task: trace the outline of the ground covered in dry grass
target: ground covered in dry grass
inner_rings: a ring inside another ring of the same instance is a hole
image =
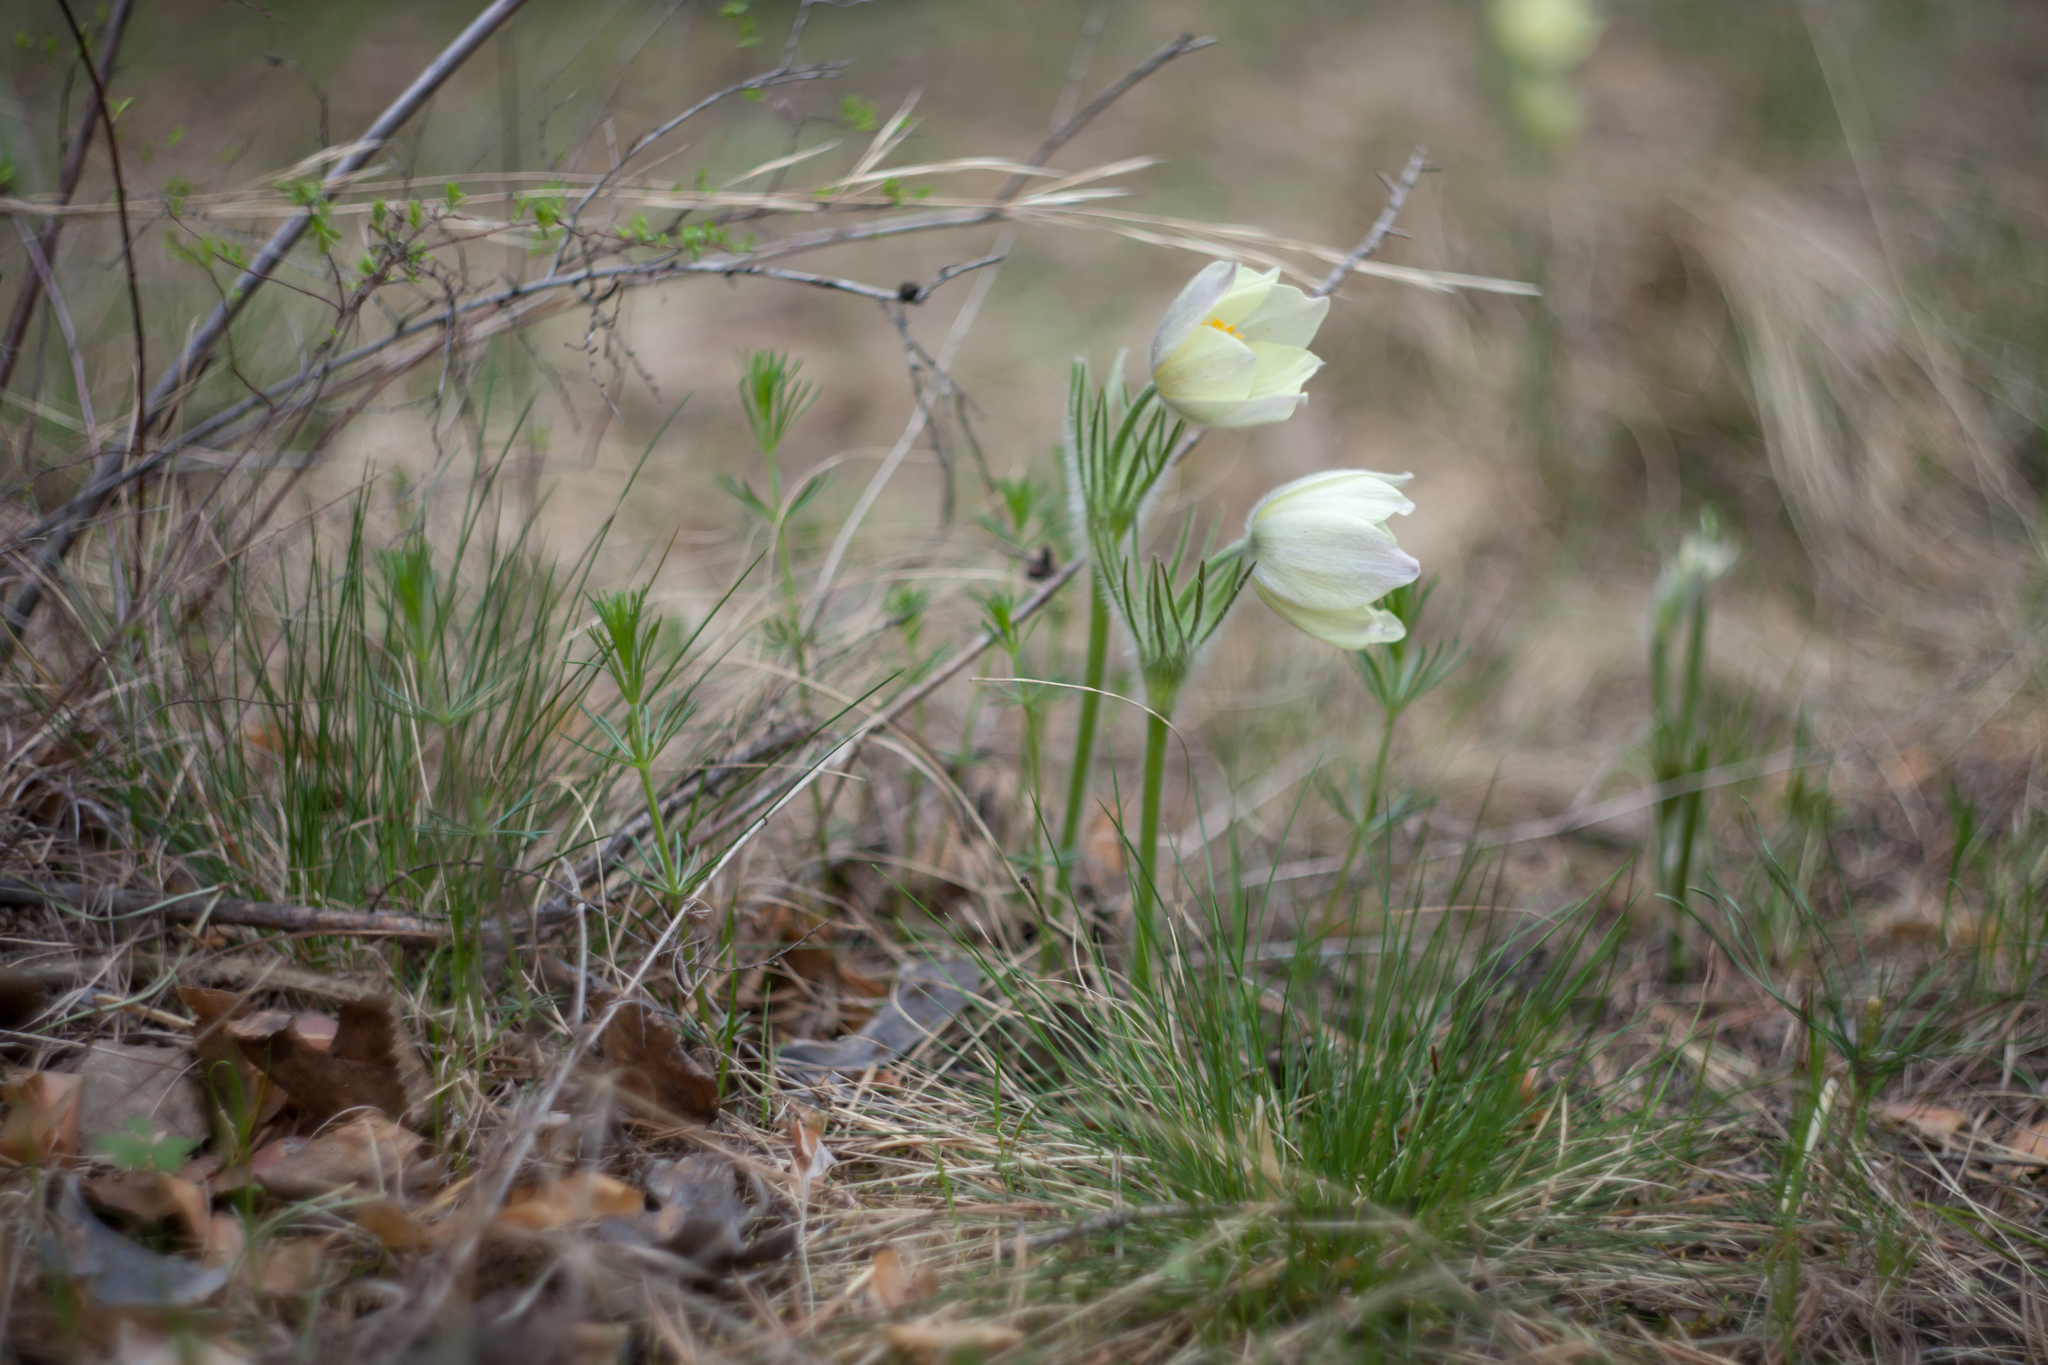
[[[291,21],[131,3],[38,19],[5,60],[16,351],[0,350],[5,471],[0,798],[0,1361],[836,1361],[2040,1361],[2048,1346],[2048,820],[2039,502],[2048,323],[2040,289],[2039,14],[2020,4],[1937,18],[1881,7],[1624,7],[1538,51],[1492,8],[1303,6],[684,4],[534,12],[462,48],[472,8],[358,6]],[[1235,525],[1263,489],[1312,469],[1415,469],[1402,537],[1427,579],[1388,598],[1409,638],[1347,654],[1290,632],[1246,594],[1181,695],[1167,748],[1154,919],[1139,836],[1142,681],[1116,640],[1093,753],[1076,765],[1092,583],[1059,457],[1069,357],[1133,347],[1207,257],[1239,257],[1336,290],[1308,407],[1286,423],[1181,446],[1149,507],[1149,547]],[[447,83],[408,107],[407,85],[448,44]],[[401,133],[381,150],[345,143],[390,108]]]

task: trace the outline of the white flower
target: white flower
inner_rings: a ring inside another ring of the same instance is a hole
[[[1591,0],[1494,0],[1491,17],[1494,34],[1504,54],[1516,65],[1531,71],[1554,73],[1572,70],[1590,57],[1605,27]]]
[[[1306,349],[1328,311],[1328,299],[1309,299],[1301,290],[1277,284],[1278,269],[1261,274],[1227,261],[1217,261],[1199,272],[1170,307],[1153,340],[1150,353],[1151,372],[1160,398],[1189,422],[1216,428],[1243,427],[1284,421],[1305,401],[1301,387],[1324,363]]]
[[[1411,513],[1414,504],[1398,490],[1412,475],[1389,475],[1360,470],[1334,470],[1311,475],[1276,488],[1259,501],[1248,518],[1245,543],[1253,587],[1268,606],[1297,628],[1340,649],[1353,650],[1401,639],[1406,631],[1397,616],[1372,604],[1390,591],[1418,578],[1419,562],[1401,550],[1385,523],[1391,515]]]

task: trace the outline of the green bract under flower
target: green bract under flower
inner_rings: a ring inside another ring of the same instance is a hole
[[[1198,273],[1169,309],[1151,343],[1150,362],[1159,397],[1189,422],[1216,428],[1243,427],[1285,421],[1305,400],[1301,387],[1324,363],[1307,349],[1328,310],[1328,299],[1310,299],[1299,289],[1277,284],[1278,269],[1261,274],[1227,261],[1217,261]]]
[[[1418,578],[1420,564],[1402,550],[1385,524],[1391,515],[1411,513],[1414,504],[1398,490],[1411,476],[1382,474],[1360,470],[1333,470],[1307,476],[1274,489],[1253,508],[1247,523],[1245,553],[1251,565],[1251,584],[1268,606],[1300,630],[1346,651],[1402,639],[1406,630],[1394,614],[1374,605],[1383,595]]]

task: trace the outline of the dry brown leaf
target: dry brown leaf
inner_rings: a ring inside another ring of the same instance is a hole
[[[1023,1341],[1024,1334],[1015,1328],[991,1322],[941,1322],[921,1320],[912,1322],[885,1325],[883,1335],[889,1343],[918,1361],[934,1361],[951,1354],[968,1351],[988,1354],[1014,1347]]]
[[[424,1223],[397,1200],[387,1197],[378,1197],[353,1206],[348,1211],[351,1218],[380,1242],[389,1251],[421,1250],[437,1244],[440,1239],[437,1228]]]
[[[225,1149],[234,1143],[236,1134],[248,1134],[280,1112],[287,1097],[243,1055],[233,1028],[250,1013],[247,998],[228,991],[199,987],[181,987],[177,995],[195,1017],[194,1051],[199,1055],[201,1079],[213,1106],[217,1142]]]
[[[645,1211],[645,1197],[635,1188],[599,1172],[577,1171],[546,1183],[517,1190],[509,1198],[495,1220],[500,1226],[529,1230],[540,1230],[611,1217],[630,1217]]]
[[[341,1122],[313,1137],[289,1137],[270,1143],[253,1155],[248,1166],[253,1179],[279,1198],[304,1199],[357,1186],[384,1193],[404,1191],[429,1183],[438,1172],[439,1162],[427,1159],[425,1139],[379,1114],[363,1114]]]
[[[208,1194],[200,1185],[180,1177],[154,1171],[132,1171],[92,1178],[82,1182],[82,1190],[91,1206],[100,1211],[115,1211],[142,1223],[158,1223],[175,1215],[195,1241],[204,1246],[210,1236],[212,1217]]]
[[[241,1221],[232,1214],[216,1213],[210,1216],[201,1257],[202,1263],[210,1267],[231,1265],[243,1250],[246,1240]]]
[[[99,1042],[91,1045],[76,1069],[83,1083],[80,1124],[82,1139],[90,1146],[97,1137],[128,1133],[138,1120],[154,1135],[169,1135],[197,1144],[209,1136],[191,1054],[181,1048]]]
[[[2048,1126],[2013,1124],[2002,1140],[2003,1145],[2016,1151],[2048,1162]]]
[[[870,1296],[881,1311],[894,1312],[930,1298],[938,1289],[937,1274],[930,1266],[914,1263],[911,1257],[892,1244],[875,1251],[870,1268]]]
[[[326,1268],[326,1257],[332,1237],[317,1237],[270,1244],[246,1261],[242,1282],[266,1294],[288,1297],[304,1294],[318,1285]]]
[[[791,1126],[792,1158],[791,1169],[795,1177],[796,1197],[800,1202],[807,1199],[812,1184],[823,1177],[838,1160],[822,1142],[823,1116],[813,1111],[803,1111],[792,1117]]]
[[[79,1150],[83,1088],[81,1076],[38,1071],[0,1088],[0,1095],[9,1105],[4,1124],[0,1124],[0,1157],[22,1165],[43,1165],[74,1160]]]
[[[263,1038],[236,1037],[243,1055],[289,1095],[303,1132],[320,1128],[339,1115],[359,1110],[374,1111],[403,1122],[415,1103],[415,1079],[422,1067],[398,1023],[394,1003],[386,997],[344,1002],[334,1037],[317,1043],[303,1032],[296,1016],[285,1029]]]
[[[615,1069],[620,1089],[670,1114],[711,1122],[720,1112],[717,1080],[684,1051],[677,1034],[654,1009],[644,1003],[630,1001],[618,1007],[599,1040],[598,1054]]]
[[[1938,1141],[1962,1131],[1970,1126],[1971,1120],[1967,1114],[1952,1108],[1920,1102],[1886,1101],[1876,1106],[1877,1113],[1886,1120]]]

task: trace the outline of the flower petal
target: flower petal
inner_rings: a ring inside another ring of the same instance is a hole
[[[1354,650],[1378,643],[1391,643],[1405,637],[1405,626],[1390,612],[1371,606],[1344,611],[1327,611],[1308,608],[1278,597],[1255,577],[1251,586],[1273,611],[1301,631],[1340,649]]]
[[[1328,298],[1310,299],[1300,290],[1291,286],[1276,285],[1268,293],[1257,309],[1237,325],[1237,331],[1249,342],[1262,342],[1288,346],[1306,347],[1313,338],[1326,316],[1330,306]]]
[[[1388,516],[1413,512],[1414,504],[1397,490],[1412,478],[1411,474],[1387,475],[1370,471],[1341,469],[1318,472],[1290,482],[1268,493],[1252,510],[1247,522],[1247,535],[1258,522],[1293,505],[1330,503],[1368,521],[1384,521]]]
[[[1248,398],[1258,364],[1250,348],[1218,328],[1199,326],[1153,372],[1160,397],[1189,420],[1208,426],[1233,411]]]
[[[1233,262],[1218,260],[1196,274],[1169,308],[1155,333],[1149,356],[1149,367],[1156,372],[1164,359],[1177,351],[1190,335],[1210,317],[1215,306],[1231,288],[1239,269]]]
[[[1258,364],[1249,396],[1253,398],[1298,394],[1303,386],[1325,363],[1304,348],[1254,341],[1246,343]]]
[[[1313,609],[1337,610],[1366,605],[1419,576],[1420,566],[1382,525],[1307,513],[1262,523],[1250,543],[1253,579],[1274,593]]]
[[[1230,286],[1211,309],[1210,318],[1236,330],[1242,322],[1256,314],[1269,296],[1280,273],[1277,267],[1263,273],[1239,265]]]
[[[1307,401],[1304,394],[1285,394],[1254,398],[1233,407],[1225,413],[1203,420],[1202,424],[1215,429],[1234,429],[1276,423],[1286,420]]]

